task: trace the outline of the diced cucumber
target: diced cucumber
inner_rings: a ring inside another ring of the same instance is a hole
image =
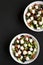
[[[28,47],[32,47],[32,46],[29,42]]]
[[[27,55],[31,60],[32,58],[30,54]]]

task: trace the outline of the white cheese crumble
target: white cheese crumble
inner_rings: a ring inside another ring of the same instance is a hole
[[[41,14],[41,11],[39,11],[38,14]]]
[[[34,10],[33,8],[32,13],[35,14],[35,9]]]
[[[24,47],[22,46],[19,48],[22,50],[24,50]]]
[[[18,56],[18,53],[15,53],[15,56]]]
[[[39,23],[39,25],[42,25],[43,23],[41,20]]]
[[[32,54],[32,52],[30,51],[28,51],[28,54]]]
[[[34,20],[34,17],[32,15],[31,20]]]
[[[19,49],[18,54],[21,54],[21,51]]]
[[[27,47],[27,44],[25,42],[24,47]]]
[[[35,20],[32,22],[35,24],[37,24],[37,21]]]
[[[35,53],[37,51],[35,47],[34,50]]]
[[[39,14],[35,15],[38,17],[41,15]]]
[[[23,55],[26,55],[27,53],[28,52],[24,50],[23,53]]]
[[[28,37],[26,37],[27,42],[28,41]]]
[[[31,14],[32,13],[27,13],[28,18]]]
[[[23,57],[23,56],[21,56],[20,58],[22,61]]]
[[[37,27],[38,31],[40,28],[41,27]]]
[[[28,56],[26,58],[27,61],[30,60]]]
[[[24,42],[23,38],[22,40],[21,38],[20,43],[23,44]]]
[[[20,45],[18,45],[18,48],[20,48]]]
[[[27,23],[30,23],[31,21],[31,19],[29,19],[28,18]]]
[[[32,43],[33,40],[31,39],[28,40]]]
[[[35,8],[38,9],[38,5],[36,5]]]
[[[33,48],[31,46],[30,51],[33,51]]]
[[[19,39],[22,37],[18,36],[18,40]]]
[[[17,43],[19,43],[19,40],[16,40]]]

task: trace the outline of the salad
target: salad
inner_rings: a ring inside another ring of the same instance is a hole
[[[43,4],[39,4],[35,3],[35,4],[29,7],[28,7],[27,11],[25,15],[26,22],[28,26],[32,29],[34,29],[38,30],[43,29]]]
[[[38,48],[37,42],[29,35],[22,34],[22,35],[17,36],[14,41],[11,47],[12,52],[14,56],[14,58],[15,56],[17,60],[24,63],[24,62],[32,60],[36,57]]]

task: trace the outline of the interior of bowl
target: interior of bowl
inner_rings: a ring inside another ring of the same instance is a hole
[[[32,62],[38,57],[40,48],[39,49],[39,44],[36,38],[33,36],[29,34],[25,33],[26,34],[23,33],[21,34],[20,34],[14,37],[11,42],[10,45],[9,49],[11,57],[17,62],[23,64],[28,64]],[[38,50],[37,48],[37,53],[34,59],[32,59],[28,61],[22,62],[17,60],[17,59],[14,55],[12,51],[12,45],[17,37],[22,35],[27,35],[31,37],[35,40],[36,43],[37,41]]]
[[[35,4],[42,4],[43,6],[43,1],[36,1],[31,3],[25,8],[24,12],[23,17],[25,25],[30,29],[34,31],[39,32],[43,31],[43,27],[42,29],[36,29],[32,28],[27,24],[25,15],[27,12],[28,8],[34,5]]]

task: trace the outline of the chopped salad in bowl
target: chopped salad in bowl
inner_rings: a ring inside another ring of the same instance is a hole
[[[32,30],[38,32],[43,31],[43,1],[37,1],[30,3],[26,8],[24,12],[23,19],[24,17],[24,21],[27,27]]]
[[[10,44],[9,50],[10,48],[10,54],[13,59],[17,62],[23,64],[27,64],[32,62],[38,57],[40,48],[39,49],[39,44],[37,40],[34,36],[31,35],[26,33],[21,33],[23,34],[20,34],[14,37]]]

